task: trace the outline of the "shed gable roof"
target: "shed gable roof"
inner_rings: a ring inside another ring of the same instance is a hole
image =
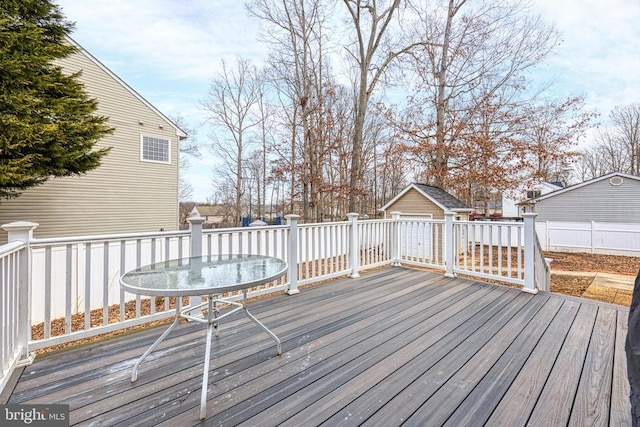
[[[217,216],[224,215],[224,207],[216,205],[196,205],[198,206],[194,206],[194,210],[198,212],[201,216]]]
[[[441,188],[424,184],[412,183],[392,199],[383,206],[380,210],[385,211],[410,190],[414,189],[438,206],[444,211],[466,211],[471,212],[472,210],[463,202]]]

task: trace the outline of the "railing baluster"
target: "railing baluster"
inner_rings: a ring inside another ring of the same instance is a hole
[[[522,236],[524,232],[523,230],[520,230],[518,234],[518,246],[517,257],[518,271],[517,275],[518,279],[523,279],[522,258],[522,249],[523,247]]]
[[[498,244],[497,253],[498,261],[497,259],[498,265],[498,275],[502,277],[502,227],[499,226],[497,232],[498,230]]]
[[[85,244],[85,279],[84,302],[84,326],[85,330],[89,330],[91,327],[91,270],[91,256],[92,246],[90,241]]]
[[[139,268],[141,265],[142,251],[142,247],[141,239],[136,239],[136,263],[135,268]],[[138,293],[136,296],[135,310],[136,314],[136,318],[139,318],[141,315],[141,297]]]
[[[71,322],[72,300],[72,289],[73,257],[73,248],[72,244],[66,244],[66,258],[65,300],[65,333],[67,334],[71,333]]]
[[[103,242],[103,301],[102,305],[103,315],[103,327],[109,324],[109,271],[109,257],[110,245],[108,241]]]
[[[45,250],[45,270],[44,283],[45,287],[44,292],[45,299],[44,300],[44,338],[50,338],[51,334],[51,302],[52,290],[51,292],[52,274],[51,270],[52,266],[52,249],[49,245]]]
[[[120,265],[119,274],[121,275],[126,272],[126,267],[125,263],[126,257],[126,241],[121,239],[120,246]],[[124,290],[120,287],[120,320],[122,323],[125,319],[125,295]]]

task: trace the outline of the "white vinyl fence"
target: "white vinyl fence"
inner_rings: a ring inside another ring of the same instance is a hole
[[[536,230],[543,250],[547,251],[570,252],[585,252],[597,254],[640,256],[640,223],[588,222],[547,221],[545,222],[536,222]]]

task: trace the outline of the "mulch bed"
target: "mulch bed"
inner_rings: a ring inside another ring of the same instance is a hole
[[[551,291],[620,305],[629,306],[631,302],[632,291],[611,288],[600,286],[589,286],[592,282],[595,275],[575,276],[563,275],[561,271],[579,272],[606,273],[626,275],[633,277],[637,276],[640,265],[640,257],[579,253],[546,252],[545,256],[552,259],[551,267],[554,272],[551,276]]]
[[[552,274],[551,277],[550,291],[567,295],[581,297],[587,289],[593,280],[595,276],[572,276],[556,274]]]
[[[636,276],[640,268],[640,257],[616,255],[608,255],[581,253],[544,252],[546,257],[552,259],[551,266],[552,270],[574,271],[581,272],[598,272]]]

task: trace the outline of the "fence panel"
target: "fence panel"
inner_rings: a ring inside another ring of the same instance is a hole
[[[524,239],[523,222],[509,222],[455,221],[454,226],[454,272],[482,278],[499,280],[520,285],[524,284]]]
[[[53,239],[33,239],[32,244],[32,325],[36,325],[32,348],[36,349],[173,316],[174,299],[161,297],[147,298],[125,292],[120,288],[119,279],[122,273],[147,264],[190,256],[191,238],[189,231],[117,235]],[[299,225],[297,229],[298,249],[297,277],[302,284],[346,274],[348,270],[347,254],[349,250],[348,233],[350,226],[348,222]],[[214,255],[228,253],[259,254],[288,259],[289,226],[270,226],[207,230],[202,232],[202,255]],[[287,288],[288,276],[252,289],[248,296],[255,296]]]
[[[127,293],[120,289],[119,278],[123,272],[148,264],[189,255],[190,235],[186,232],[165,232],[149,234],[132,234],[53,239],[32,239],[32,276],[31,324],[35,326],[32,349],[69,341],[72,334],[78,339],[97,334],[96,329],[107,332],[121,328],[150,321],[142,315],[145,310],[154,320],[169,316],[174,312],[170,310],[172,302],[167,298],[145,298]]]
[[[407,219],[401,218],[399,222],[399,255],[401,263],[416,265],[422,265],[440,269],[444,268],[444,260],[445,256],[444,251],[445,242],[444,233],[444,220],[422,219]]]
[[[360,267],[369,268],[387,264],[391,261],[393,257],[391,248],[392,242],[392,226],[393,222],[390,220],[367,220],[358,222],[358,231],[360,250]]]
[[[298,284],[302,285],[347,274],[349,270],[348,257],[350,248],[349,233],[351,226],[349,222],[339,222],[300,224],[297,229],[298,237],[297,251],[298,273]]]
[[[543,249],[548,251],[571,252],[584,252],[600,254],[623,255],[640,256],[640,223],[586,222],[552,221],[536,223],[536,230]]]

